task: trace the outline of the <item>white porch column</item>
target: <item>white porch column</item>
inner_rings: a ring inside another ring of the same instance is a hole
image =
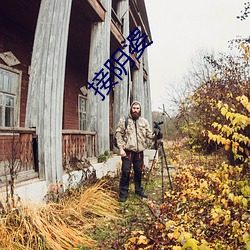
[[[26,112],[26,127],[36,127],[38,140],[39,177],[46,180],[49,183],[62,180],[62,125],[63,103],[64,82],[68,34],[69,25],[72,0],[42,0],[40,7],[36,30],[31,65],[31,69]]]
[[[92,23],[91,37],[90,44],[89,64],[88,81],[92,84],[92,80],[95,76],[95,72],[99,72],[104,67],[104,63],[110,58],[110,32],[111,16],[112,0],[100,0],[101,4],[103,5],[106,10],[105,20],[104,22]],[[104,91],[105,99],[106,100],[102,101],[102,97],[98,94],[95,95],[95,90],[91,88],[88,90],[87,113],[87,130],[93,131],[97,131],[97,155],[102,153],[110,148],[109,143],[109,95],[108,97]],[[102,90],[99,91],[102,92]]]
[[[128,63],[123,67],[125,67],[128,73],[128,75],[123,75],[121,80],[117,77],[115,75],[114,82],[118,81],[119,83],[115,85],[114,94],[114,117],[114,124],[113,122],[114,127],[113,129],[115,130],[119,121],[120,117],[128,115],[129,108],[130,104],[130,97],[129,88],[131,75],[129,63]],[[129,36],[130,32],[129,27],[129,0],[121,0],[118,2],[117,9],[117,15],[123,25],[123,29],[122,32],[125,39]],[[123,49],[123,50],[128,56],[129,54],[129,46],[128,46]],[[126,59],[124,56],[119,62],[124,63]],[[119,57],[121,53],[117,53],[117,57]]]

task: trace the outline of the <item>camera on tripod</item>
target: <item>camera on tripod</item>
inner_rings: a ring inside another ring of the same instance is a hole
[[[163,134],[161,132],[160,124],[161,126],[163,123],[163,121],[159,121],[158,123],[158,121],[154,121],[154,130],[155,128],[154,133],[156,136],[155,138],[156,140],[161,139],[163,138]]]
[[[163,123],[163,121],[157,122],[158,121],[154,121],[154,129],[156,129],[161,130],[160,125],[164,124]]]
[[[169,181],[170,189],[172,189],[172,182],[170,174],[165,151],[162,138],[163,138],[163,134],[162,134],[160,125],[164,124],[163,123],[163,121],[154,121],[154,129],[155,139],[154,143],[155,153],[151,167],[148,173],[148,178],[145,186],[145,190],[149,179],[150,174],[153,168],[156,158],[157,152],[158,154],[157,158],[158,157],[160,157],[161,161],[161,167],[162,185],[162,204],[164,201],[164,161],[165,163],[165,168],[166,166]]]

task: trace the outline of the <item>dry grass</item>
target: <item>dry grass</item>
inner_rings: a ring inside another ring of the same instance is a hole
[[[77,246],[84,246],[94,248],[95,242],[87,236],[87,230],[93,227],[96,217],[101,220],[119,219],[118,211],[119,207],[113,193],[104,188],[105,182],[100,182],[84,190],[73,190],[69,196],[65,197],[58,203],[51,203],[44,206],[24,205],[10,211],[5,215],[0,218],[0,249],[33,249],[77,249]]]

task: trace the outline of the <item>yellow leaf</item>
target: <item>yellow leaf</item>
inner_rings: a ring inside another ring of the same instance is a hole
[[[188,239],[187,242],[181,249],[185,249],[191,247],[192,249],[193,250],[199,250],[198,245],[196,244],[200,243],[196,240],[191,238],[192,239]]]
[[[168,230],[173,227],[174,227],[175,223],[174,221],[170,220],[168,221],[167,221],[165,225],[166,229],[167,230]]]
[[[208,244],[208,243],[205,239],[201,239],[201,242],[202,244],[207,246]]]
[[[205,209],[201,208],[198,213],[200,213],[200,214],[204,212],[204,210]]]
[[[228,144],[226,143],[224,147],[227,152],[230,148],[230,144]]]
[[[241,192],[245,197],[250,196],[250,188],[247,184],[247,186],[241,188]]]
[[[203,244],[199,246],[198,249],[201,250],[213,250],[211,248],[206,245]]]
[[[225,145],[226,144],[226,140],[227,139],[223,138],[221,140],[222,145]]]
[[[232,223],[233,229],[232,227],[232,232],[235,233],[236,233],[238,228],[240,228],[240,223],[238,221],[234,220]]]
[[[129,241],[134,244],[136,243],[137,239],[137,237],[131,237],[133,238],[129,238]]]
[[[231,116],[230,112],[227,112],[225,115],[226,119],[229,120],[227,119],[231,118]]]
[[[181,250],[181,247],[179,246],[173,246],[172,250]]]
[[[186,223],[188,221],[188,217],[186,213],[183,217],[183,219]]]
[[[250,101],[246,106],[245,108],[249,111],[247,112],[250,112]]]
[[[178,242],[183,242],[185,240],[186,241],[191,238],[191,234],[187,232],[183,232],[180,236],[178,240]]]
[[[219,145],[221,141],[221,137],[219,136],[217,136],[217,142]]]
[[[180,232],[179,232],[178,228],[176,228],[173,234],[173,238],[177,240],[180,236]]]
[[[221,201],[225,208],[229,207],[228,206],[228,200],[227,200],[223,198],[222,200],[221,198]]]
[[[182,201],[184,204],[187,200],[185,196],[182,196]]]
[[[240,101],[241,97],[239,96],[235,98],[237,99],[235,100]]]
[[[131,232],[133,233],[131,234],[136,235],[141,234],[141,235],[145,233],[142,231],[138,231],[136,230]]]
[[[167,235],[170,240],[172,240],[174,236],[173,235],[175,234],[171,233],[168,233]]]
[[[248,206],[248,200],[245,198],[243,198],[242,201],[242,203],[245,209],[246,208],[247,210]]]
[[[225,215],[225,218],[223,222],[224,225],[227,226],[229,225],[231,218],[231,216],[229,215]]]
[[[222,107],[221,109],[221,113],[224,117],[228,111],[225,107]]]
[[[142,244],[147,245],[148,241],[147,237],[142,235],[141,234],[138,240],[137,245],[138,245]]]
[[[248,102],[248,97],[244,95],[241,97],[241,102],[243,106],[246,106],[247,105],[249,101]]]
[[[250,235],[246,232],[243,236],[243,240],[246,245],[246,250],[250,250]]]

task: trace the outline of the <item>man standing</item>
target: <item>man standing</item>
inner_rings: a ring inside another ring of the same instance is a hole
[[[119,186],[119,190],[120,202],[125,202],[128,196],[129,185],[130,179],[130,172],[133,163],[134,177],[135,193],[142,197],[147,198],[147,194],[144,194],[143,189],[141,183],[142,176],[143,156],[143,152],[147,146],[147,138],[154,140],[155,136],[151,131],[147,120],[141,116],[141,105],[138,101],[134,101],[131,106],[130,111],[128,118],[123,117],[119,121],[115,134],[117,140],[117,144],[122,158],[122,173]],[[125,122],[126,118],[128,120]]]

